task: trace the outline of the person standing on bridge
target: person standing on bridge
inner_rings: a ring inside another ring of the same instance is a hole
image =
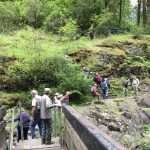
[[[50,98],[51,90],[49,88],[45,88],[44,93],[44,94],[41,99],[41,117],[43,121],[44,125],[44,129],[42,137],[42,144],[52,144],[55,143],[51,141],[52,124],[52,114],[51,110],[53,107],[52,102]]]
[[[40,136],[42,136],[43,128],[43,124],[40,114],[41,99],[41,96],[39,96],[37,91],[36,90],[32,90],[31,92],[32,98],[33,96],[32,103],[32,118],[30,122],[30,127],[32,139],[35,139],[36,137],[35,130],[35,126],[38,125],[40,133]]]
[[[21,106],[22,118],[23,132],[23,138],[24,140],[28,140],[28,136],[29,124],[30,120],[29,116],[27,112],[24,111],[26,110],[22,107]],[[15,117],[14,122],[18,121],[18,123],[16,127],[18,131],[18,137],[17,141],[19,142],[20,139],[21,141],[21,131],[20,116],[20,109],[18,112],[18,115]],[[11,120],[8,120],[8,122],[11,122]]]

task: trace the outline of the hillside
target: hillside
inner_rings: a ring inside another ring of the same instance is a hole
[[[91,40],[85,37],[80,38],[79,40],[69,41],[66,37],[50,34],[48,34],[41,30],[37,30],[27,27],[21,30],[12,32],[11,34],[0,34],[0,103],[10,108],[15,105],[18,101],[22,101],[24,106],[29,109],[31,103],[30,90],[34,88],[38,89],[39,93],[43,94],[43,88],[47,86],[52,88],[53,94],[58,91],[64,94],[67,90],[71,92],[71,104],[80,104],[75,107],[82,114],[101,128],[107,133],[127,147],[135,149],[149,148],[149,109],[149,97],[148,93],[150,89],[150,40],[150,36],[141,36],[140,39],[133,39],[133,35],[113,35],[106,38],[102,37]],[[114,95],[116,100],[111,99],[101,104],[94,106],[90,106],[89,103],[92,99],[90,92],[90,89],[93,83],[92,78],[86,80],[85,83],[84,75],[81,70],[85,65],[93,72],[97,71],[109,78],[111,86],[110,92]],[[124,100],[121,84],[125,76],[129,77],[136,76],[140,79],[140,92],[138,96],[134,98],[131,86],[129,89],[129,96]],[[138,122],[139,117],[141,121]],[[139,125],[135,127],[137,123]]]

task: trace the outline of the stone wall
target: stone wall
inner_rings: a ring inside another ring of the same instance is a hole
[[[0,106],[0,150],[6,150],[6,142],[5,129],[6,123],[3,119],[4,115],[5,117],[6,112],[5,108]]]

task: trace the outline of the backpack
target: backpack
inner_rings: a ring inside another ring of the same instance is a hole
[[[106,90],[107,89],[107,85],[106,82],[103,82],[102,85],[102,90]]]

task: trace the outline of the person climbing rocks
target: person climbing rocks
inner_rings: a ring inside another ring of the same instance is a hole
[[[30,126],[31,134],[32,139],[33,139],[37,138],[35,133],[35,129],[36,125],[38,125],[40,133],[40,136],[42,136],[43,128],[43,124],[40,114],[41,98],[41,96],[39,96],[37,91],[36,90],[32,90],[31,92],[32,98],[33,96],[32,103],[32,113],[31,111],[32,118],[30,122]]]
[[[106,93],[106,98],[107,98],[109,93],[110,85],[108,78],[104,78],[105,82],[107,86]]]
[[[137,77],[134,77],[132,81],[132,85],[134,92],[134,94],[137,94],[138,92],[139,80]]]
[[[103,94],[102,92],[103,98],[104,99],[106,99],[108,95],[107,96],[108,92],[107,94],[108,90],[108,87],[107,82],[105,78],[103,78],[102,81],[101,88],[102,86],[102,90]]]
[[[101,86],[101,83],[102,79],[101,75],[97,72],[95,75],[94,80],[99,87]]]
[[[28,140],[28,135],[29,125],[30,119],[28,114],[23,107],[21,107],[22,117],[23,132],[23,136],[24,140]],[[15,117],[14,122],[18,121],[18,123],[16,127],[17,127],[18,133],[18,137],[17,141],[19,142],[20,139],[21,141],[21,131],[20,116],[20,108],[18,111],[18,115]],[[7,121],[10,122],[11,122],[11,120]]]
[[[52,112],[51,112],[53,107],[52,102],[50,98],[51,93],[51,89],[49,88],[45,88],[44,90],[44,94],[41,99],[41,119],[43,120],[44,128],[43,134],[42,137],[42,144],[46,144],[48,145],[53,144],[55,143],[51,140],[52,138],[51,139],[52,127]]]
[[[131,80],[127,78],[123,81],[122,85],[125,97],[127,97],[128,93],[128,85],[130,81]]]
[[[83,67],[82,69],[84,74],[85,74],[84,80],[85,79],[87,79],[88,78],[90,74],[90,70],[86,67]]]
[[[98,101],[100,101],[100,95],[98,91],[97,84],[94,84],[91,89],[91,93],[93,97],[93,98],[98,97]],[[93,104],[95,100],[93,100],[92,103]]]

